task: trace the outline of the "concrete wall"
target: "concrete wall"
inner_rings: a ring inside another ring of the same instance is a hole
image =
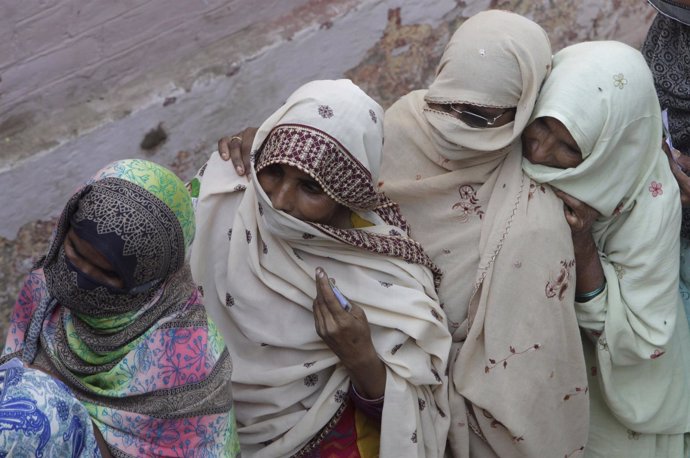
[[[44,249],[54,219],[75,187],[108,161],[128,157],[143,157],[168,165],[185,179],[205,160],[219,137],[259,123],[299,85],[312,79],[350,77],[385,106],[412,89],[424,87],[431,81],[435,65],[451,33],[468,17],[487,8],[501,8],[523,14],[539,22],[550,35],[554,51],[574,42],[590,39],[618,39],[639,48],[655,11],[641,0],[368,0],[0,0],[0,261],[0,319],[15,297],[21,278]],[[142,140],[159,126],[167,137],[142,149]]]

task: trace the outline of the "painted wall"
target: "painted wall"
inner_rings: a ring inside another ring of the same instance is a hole
[[[54,219],[75,187],[105,163],[124,157],[143,157],[166,164],[186,179],[210,154],[218,138],[248,125],[259,125],[296,87],[311,79],[350,77],[386,107],[409,90],[427,86],[449,35],[468,17],[487,8],[501,8],[532,17],[548,31],[555,51],[568,44],[589,39],[617,39],[639,47],[656,12],[641,0],[347,0],[0,0],[0,197],[0,317],[15,298],[20,280],[45,247]]]

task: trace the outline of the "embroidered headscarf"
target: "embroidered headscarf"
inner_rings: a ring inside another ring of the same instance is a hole
[[[551,49],[546,32],[534,22],[511,12],[491,10],[472,16],[455,32],[441,59],[436,78],[428,90],[415,91],[401,98],[386,113],[381,188],[391,199],[399,203],[413,234],[444,273],[439,293],[454,341],[450,359],[451,426],[449,440],[454,457],[481,456],[482,447],[502,456],[565,456],[585,445],[587,435],[588,401],[579,332],[572,307],[574,291],[574,258],[569,229],[562,216],[562,205],[549,188],[533,184],[522,174],[520,135],[527,123],[541,85],[551,69]],[[472,128],[449,114],[429,108],[428,103],[463,103],[493,107],[516,107],[515,120],[499,128]]]
[[[184,256],[194,237],[195,225],[191,199],[185,186],[172,172],[151,162],[140,160],[122,160],[105,167],[69,200],[61,216],[47,255],[29,276],[15,306],[4,355],[18,354],[24,362],[59,376],[85,405],[115,456],[164,455],[191,447],[205,450],[212,454],[237,452],[230,383],[231,361],[214,324],[208,319]],[[124,288],[115,289],[99,283],[71,264],[65,255],[63,244],[69,228],[100,251],[123,281]],[[190,429],[185,423],[197,425]]]
[[[315,330],[312,306],[316,295],[315,268],[321,265],[351,302],[361,305],[367,316],[375,349],[386,365],[386,382],[380,441],[380,456],[442,456],[448,425],[445,367],[451,340],[437,300],[431,261],[419,246],[407,236],[404,221],[393,204],[375,189],[382,144],[382,111],[379,105],[348,80],[314,81],[301,87],[260,127],[255,140],[251,183],[236,175],[231,165],[214,153],[202,171],[197,211],[198,235],[192,251],[192,273],[204,286],[206,305],[226,339],[235,365],[233,385],[241,446],[251,456],[301,456],[310,453],[336,424],[346,405],[350,380],[346,369]],[[339,202],[373,225],[361,228],[343,229],[302,221],[274,208],[256,178],[256,171],[274,163],[291,165],[314,177],[334,200]]]
[[[607,291],[586,304],[576,304],[579,322],[594,343],[586,342],[586,350],[591,351],[597,377],[591,383],[594,397],[599,391],[614,416],[629,429],[641,433],[681,433],[687,431],[690,414],[690,358],[687,351],[688,330],[678,291],[680,202],[678,188],[661,147],[661,116],[651,74],[641,54],[623,43],[605,41],[576,44],[562,50],[554,57],[554,70],[544,87],[532,117],[550,116],[562,122],[578,144],[584,159],[576,168],[559,169],[523,162],[524,170],[537,181],[549,183],[593,207],[603,214],[594,223],[592,230],[607,281]]]
[[[652,72],[657,93],[662,109],[668,110],[668,117],[669,129],[674,147],[686,155],[690,155],[690,78],[690,26],[684,24],[662,14],[657,14],[649,29],[646,39],[642,48],[642,52]],[[683,209],[681,237],[690,238],[690,209]]]

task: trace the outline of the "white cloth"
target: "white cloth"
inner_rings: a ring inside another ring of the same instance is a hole
[[[690,337],[678,287],[679,257],[679,235],[681,211],[678,187],[661,148],[661,116],[651,74],[641,54],[627,45],[616,42],[589,42],[567,47],[555,56],[553,72],[544,87],[532,117],[551,116],[564,124],[580,148],[584,161],[575,168],[559,169],[523,162],[524,170],[537,181],[550,184],[595,208],[603,215],[595,221],[592,229],[607,283],[605,292],[588,302],[576,305],[578,320],[590,342],[585,342],[592,393],[592,424],[588,455],[603,456],[628,450],[623,456],[667,456],[665,450],[683,450],[684,432],[690,431]]]
[[[288,456],[304,448],[336,414],[347,397],[349,379],[347,371],[315,331],[312,304],[316,294],[314,275],[316,266],[322,266],[348,298],[365,310],[376,350],[386,366],[386,386],[381,428],[380,456],[411,457],[442,456],[449,422],[445,371],[450,345],[450,336],[434,289],[434,275],[424,264],[432,265],[419,246],[408,238],[391,203],[376,192],[375,184],[382,141],[382,109],[348,80],[311,82],[296,91],[259,129],[254,145],[260,163],[273,162],[294,165],[315,178],[333,198],[351,208],[365,207],[360,213],[375,225],[362,229],[340,229],[301,221],[274,209],[258,182],[252,166],[251,183],[236,175],[230,162],[223,162],[215,152],[203,172],[197,210],[198,231],[191,262],[194,276],[204,287],[206,306],[225,338],[234,363],[233,388],[240,441],[245,455],[267,457]],[[343,174],[329,174],[339,166]],[[274,141],[279,133],[284,141]]]

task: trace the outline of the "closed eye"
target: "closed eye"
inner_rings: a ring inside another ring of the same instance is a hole
[[[306,180],[301,180],[301,185],[305,191],[311,194],[323,194],[323,190],[319,183],[314,180],[310,180],[304,179]]]

